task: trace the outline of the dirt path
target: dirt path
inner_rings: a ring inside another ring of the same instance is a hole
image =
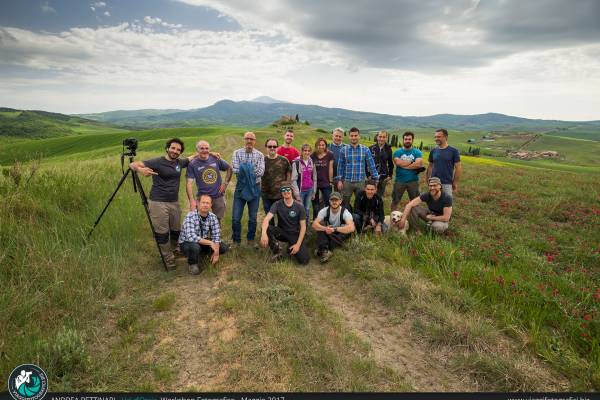
[[[319,296],[333,311],[338,313],[349,329],[364,341],[370,344],[373,357],[381,365],[395,370],[408,381],[416,391],[477,391],[478,387],[476,383],[470,381],[468,377],[454,375],[444,366],[447,360],[447,354],[433,351],[415,337],[411,330],[412,319],[409,315],[405,315],[401,322],[396,324],[390,322],[391,312],[376,303],[366,301],[360,293],[353,292],[354,296],[350,295],[340,288],[343,284],[328,267],[316,266],[311,266],[306,273],[308,280]]]
[[[173,378],[168,386],[160,389],[174,391],[213,391],[223,383],[228,374],[227,365],[220,365],[216,359],[219,343],[227,342],[233,339],[237,334],[233,318],[224,318],[215,311],[218,290],[228,271],[220,270],[217,276],[211,276],[204,271],[200,276],[192,276],[187,273],[187,263],[179,262],[181,273],[173,280],[164,284],[164,290],[174,292],[176,296],[176,302],[170,311],[162,314],[157,343],[147,354],[147,358],[158,356],[174,370]]]

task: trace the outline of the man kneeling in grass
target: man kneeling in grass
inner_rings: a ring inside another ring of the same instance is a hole
[[[209,195],[205,194],[200,196],[195,210],[189,212],[186,216],[184,220],[181,233],[179,237],[179,243],[183,253],[188,257],[189,271],[191,274],[196,275],[200,273],[199,265],[200,261],[204,264],[209,254],[212,265],[217,263],[220,255],[226,252],[228,248],[221,240],[221,232],[219,222],[217,216],[211,212],[212,199]],[[203,260],[199,260],[202,254]]]
[[[286,242],[289,244],[288,253],[293,256],[302,265],[307,265],[310,259],[310,255],[304,243],[304,239],[306,231],[306,212],[304,206],[300,203],[294,200],[292,193],[292,185],[288,182],[281,183],[280,192],[283,198],[273,203],[269,211],[263,220],[262,225],[262,231],[260,243],[263,248],[269,246],[274,255],[272,260],[277,260],[282,256],[279,241]],[[270,225],[269,222],[277,214],[277,226]]]
[[[318,246],[317,255],[322,263],[327,262],[332,255],[331,251],[336,247],[342,246],[344,241],[350,237],[351,233],[355,231],[355,226],[352,215],[349,211],[342,206],[342,196],[339,192],[334,192],[330,195],[329,206],[320,210],[312,225],[313,229],[317,232],[317,244]]]
[[[404,228],[407,219],[409,217],[410,227],[415,229],[420,230],[422,226],[421,220],[425,221],[428,227],[432,229],[435,233],[444,233],[448,228],[450,219],[452,212],[452,197],[443,192],[441,181],[438,177],[433,177],[428,180],[429,193],[424,193],[410,201],[405,208],[399,224],[400,229]],[[423,201],[427,206],[422,206]]]

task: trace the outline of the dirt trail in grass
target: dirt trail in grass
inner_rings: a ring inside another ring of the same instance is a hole
[[[187,273],[187,264],[183,258],[178,264],[179,275],[171,281],[164,284],[164,290],[176,293],[176,301],[171,310],[162,314],[157,343],[147,354],[148,358],[157,356],[172,369],[173,376],[168,385],[161,390],[178,391],[190,390],[213,391],[223,383],[228,374],[228,366],[219,364],[216,360],[219,345],[233,339],[237,334],[234,320],[224,319],[214,311],[218,290],[228,272],[221,269],[215,277],[205,271],[199,276],[192,276]]]
[[[390,322],[392,313],[376,303],[369,301],[361,294],[354,291],[351,295],[340,289],[343,284],[334,274],[331,270],[326,267],[312,265],[306,270],[306,275],[311,285],[328,307],[339,314],[346,326],[361,339],[370,344],[372,354],[375,360],[383,366],[394,369],[417,391],[475,391],[480,390],[477,384],[469,380],[468,376],[457,376],[444,367],[449,355],[442,352],[436,352],[415,337],[411,329],[411,318],[405,314],[403,319],[397,323]]]

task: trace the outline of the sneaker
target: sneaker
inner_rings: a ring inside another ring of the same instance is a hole
[[[189,273],[193,275],[198,275],[200,272],[198,264],[189,264]]]
[[[329,250],[324,250],[321,254],[320,258],[320,262],[322,263],[326,263],[331,257],[332,256],[332,252]]]
[[[280,253],[275,253],[271,255],[269,259],[270,262],[276,262],[282,259],[283,257],[284,256]]]

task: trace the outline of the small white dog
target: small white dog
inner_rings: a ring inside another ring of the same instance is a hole
[[[401,211],[392,211],[390,215],[385,216],[384,222],[388,227],[388,232],[399,232],[406,237],[406,233],[409,227],[408,221],[406,221],[404,228],[400,230],[399,224],[403,214]]]

